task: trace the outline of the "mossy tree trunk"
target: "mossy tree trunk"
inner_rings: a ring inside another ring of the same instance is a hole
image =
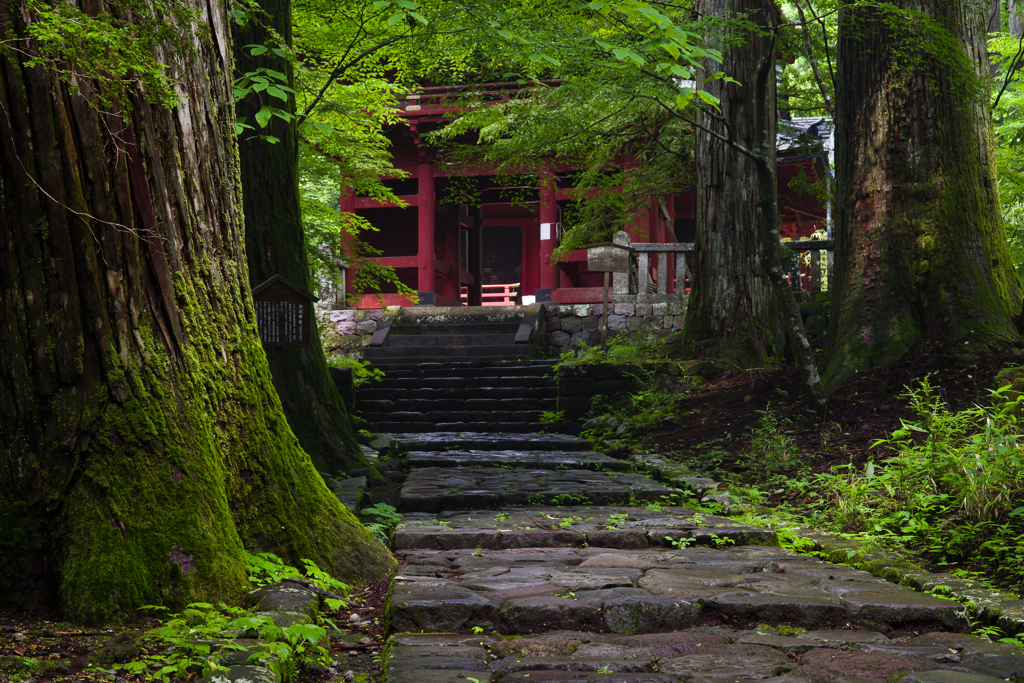
[[[253,288],[278,273],[310,292],[317,287],[311,280],[300,210],[298,176],[298,139],[296,123],[274,117],[265,129],[243,133],[239,143],[249,279]],[[315,318],[311,322],[311,345],[303,347],[265,347],[272,376],[290,426],[304,449],[321,472],[335,474],[339,471],[368,466],[355,440],[353,430],[341,397],[330,376]],[[243,75],[262,67],[285,73],[290,87],[295,85],[291,63],[268,52],[254,57],[246,46],[265,44],[272,28],[290,45],[292,30],[290,0],[261,0],[259,4],[264,14],[253,17],[243,26],[233,24],[236,70]],[[265,104],[295,113],[295,99],[291,96],[287,104],[264,93],[251,95],[237,105],[238,115],[255,127],[255,113]],[[276,144],[260,138],[259,133],[278,138]]]
[[[31,54],[10,51],[0,61],[0,495],[0,604],[59,606],[67,617],[87,623],[124,617],[140,604],[232,599],[247,587],[243,549],[274,552],[292,561],[308,557],[341,578],[360,583],[385,577],[393,560],[327,489],[286,422],[258,339],[244,251],[231,76],[231,44],[224,4],[184,0],[197,10],[212,38],[196,41],[194,55],[179,55],[180,106],[167,110],[151,104],[136,89],[130,118],[97,110],[94,84],[81,78],[73,90],[45,68],[24,66]],[[18,1],[0,5],[0,34],[22,37],[31,14]]]
[[[703,14],[723,20],[746,19],[740,46],[723,45],[723,69],[727,76],[745,78],[741,85],[746,95],[732,89],[739,87],[712,80],[722,101],[718,111],[705,106],[695,125],[698,136],[698,160],[703,146],[710,159],[702,160],[704,177],[699,179],[698,202],[705,221],[714,220],[717,229],[726,231],[726,239],[716,239],[705,234],[704,260],[696,263],[695,269],[706,268],[707,287],[714,287],[718,302],[726,302],[730,296],[740,297],[732,315],[764,316],[745,321],[718,322],[719,329],[728,330],[731,338],[715,341],[724,357],[743,360],[781,358],[784,339],[801,376],[807,400],[813,408],[824,408],[826,398],[798,307],[782,267],[776,169],[775,55],[780,18],[773,0],[704,0],[700,7]],[[688,311],[686,325],[694,324],[699,330],[708,328],[700,316],[727,313],[727,306],[715,310],[705,303],[692,314]],[[731,212],[734,223],[719,222],[713,211]],[[739,356],[736,350],[745,348],[760,355]],[[709,253],[712,247],[726,251],[724,256]],[[730,286],[742,290],[726,294]],[[743,333],[754,337],[745,342]],[[740,180],[733,179],[738,167]]]
[[[933,3],[900,0],[899,9],[920,11],[952,38],[945,50],[916,59],[935,33],[924,20],[897,22],[866,5],[844,7],[841,16],[836,104],[837,122],[836,175],[837,186],[836,255],[830,328],[822,367],[826,387],[834,390],[857,372],[886,364],[902,356],[919,338],[945,339],[949,348],[968,352],[1020,339],[1011,319],[1021,309],[1021,285],[1013,267],[1004,234],[997,191],[987,84],[982,78],[987,53],[983,4],[962,0]]]
[[[711,80],[700,87],[720,100],[720,112],[704,110],[698,120],[706,130],[696,129],[696,230],[693,277],[683,333],[685,348],[692,348],[697,355],[724,360],[744,368],[781,363],[787,346],[782,314],[765,269],[759,204],[761,191],[757,179],[757,162],[715,133],[724,134],[746,149],[755,150],[759,136],[753,116],[756,98],[767,98],[766,108],[775,111],[775,80],[770,81],[766,92],[756,92],[754,86],[763,40],[751,31],[742,31],[741,43],[720,45],[724,62],[709,61],[701,80],[716,71],[723,71],[739,83]],[[708,16],[730,18],[760,11],[760,0],[703,0],[700,11]],[[774,135],[775,126],[772,118],[770,135]]]

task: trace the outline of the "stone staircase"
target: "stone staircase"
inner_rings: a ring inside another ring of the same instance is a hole
[[[391,589],[384,674],[386,683],[723,683],[727,681],[880,683],[884,681],[980,683],[1008,678],[1024,656],[1004,662],[971,653],[966,612],[961,604],[900,587],[866,573],[779,548],[775,531],[682,507],[673,482],[635,471],[632,462],[597,452],[589,441],[565,434],[542,433],[541,411],[556,409],[556,389],[549,361],[524,360],[523,323],[509,311],[493,319],[444,318],[444,314],[402,316],[383,345],[365,356],[385,370],[387,379],[358,393],[357,406],[371,431],[385,434],[386,454],[400,457],[409,469],[396,502],[403,519],[391,541],[401,566]],[[902,635],[919,636],[908,642],[892,639]]]
[[[404,309],[398,319],[390,328],[380,346],[369,346],[364,349],[364,358],[381,367],[460,359],[477,359],[484,360],[529,358],[535,351],[532,345],[524,342],[516,343],[516,336],[527,313],[525,307],[519,306],[502,307],[466,307],[448,309],[428,307],[413,307]]]
[[[870,683],[986,683],[1009,677],[1008,667],[1024,664],[1024,655],[999,662],[969,648],[981,640],[962,633],[970,628],[962,605],[895,585],[866,573],[779,548],[775,531],[678,506],[678,491],[632,470],[629,462],[594,451],[589,442],[568,435],[428,432],[390,436],[411,469],[400,493],[401,522],[392,541],[401,566],[392,586],[385,677],[387,683],[569,683],[723,683],[727,681]]]
[[[359,391],[356,404],[368,430],[376,432],[407,433],[436,432],[491,432],[520,433],[537,432],[545,426],[540,420],[542,412],[556,410],[557,390],[551,371],[554,361],[480,361],[393,363],[382,365],[386,373],[385,379]]]

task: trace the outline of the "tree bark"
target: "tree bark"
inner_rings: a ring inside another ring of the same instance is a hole
[[[1024,36],[1024,7],[1019,0],[1009,0],[1008,5],[1008,32],[1012,35],[1019,37]]]
[[[925,12],[956,40],[968,69],[942,68],[942,61],[930,55],[918,71],[900,67],[900,52],[921,50],[911,22],[903,22],[898,35],[887,21],[868,6],[844,7],[840,20],[836,168],[837,187],[836,250],[832,316],[823,365],[826,388],[835,389],[856,372],[882,366],[902,356],[919,338],[942,338],[950,349],[970,350],[1020,340],[1011,319],[1021,308],[1021,287],[1007,247],[998,199],[987,86],[977,98],[969,98],[971,75],[983,75],[987,50],[983,8],[966,0],[931,3],[901,0],[898,7]]]
[[[393,560],[327,489],[286,423],[257,334],[237,203],[240,192],[227,12],[219,1],[184,0],[194,7],[210,30],[210,40],[195,40],[195,54],[178,54],[180,105],[170,110],[151,105],[137,86],[130,117],[96,109],[95,84],[80,78],[74,90],[45,68],[24,66],[31,54],[9,51],[0,60],[0,416],[0,604],[58,606],[69,619],[93,623],[127,616],[140,604],[230,600],[247,587],[244,550],[274,552],[293,562],[307,557],[343,580],[360,583],[386,577]],[[23,37],[29,14],[19,1],[0,5],[0,34]]]
[[[274,117],[262,133],[279,138],[275,144],[259,139],[255,131],[245,131],[239,143],[249,279],[253,288],[278,273],[310,292],[316,287],[311,281],[299,201],[298,166],[298,139],[296,123]],[[315,317],[311,322],[311,345],[302,347],[265,347],[272,377],[290,426],[304,449],[320,471],[337,475],[338,471],[368,466],[356,441],[344,403],[329,374]],[[260,0],[260,7],[267,14],[252,18],[243,26],[233,25],[236,70],[241,74],[263,67],[286,73],[289,87],[294,87],[293,67],[287,60],[275,57],[269,52],[255,58],[244,46],[264,44],[268,37],[267,28],[273,28],[290,46],[292,37],[291,0]],[[295,99],[291,96],[287,104],[264,94],[262,100],[255,93],[237,104],[237,113],[253,126],[255,114],[263,103],[295,113]]]
[[[723,71],[739,83],[711,80],[700,87],[720,100],[720,118],[709,111],[700,112],[698,122],[707,130],[696,129],[696,234],[694,250],[694,273],[683,332],[684,346],[701,355],[725,360],[743,368],[782,363],[787,345],[782,313],[765,269],[760,211],[761,187],[758,181],[756,161],[713,133],[724,135],[748,150],[756,150],[759,134],[753,116],[756,98],[767,98],[764,106],[775,114],[775,82],[772,78],[765,92],[757,92],[754,86],[763,40],[754,33],[746,32],[740,44],[721,45],[723,63],[707,60],[706,73],[698,76],[701,81],[715,71]],[[742,17],[761,10],[761,0],[703,0],[700,10],[704,15],[725,18]],[[770,122],[773,158],[775,125],[774,114]]]

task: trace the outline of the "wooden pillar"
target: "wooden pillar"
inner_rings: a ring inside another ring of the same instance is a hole
[[[468,272],[473,276],[474,281],[467,285],[467,305],[472,306],[482,306],[482,286],[483,272],[482,249],[482,210],[478,207],[469,207],[470,223],[468,233],[468,251],[467,266]]]
[[[540,250],[539,248],[540,266],[539,271],[540,287],[535,290],[536,302],[551,301],[550,295],[557,287],[557,265],[552,262],[552,253],[556,246],[558,212],[555,179],[554,174],[546,170],[541,172],[541,184],[539,190]]]
[[[420,305],[435,305],[435,194],[433,168],[431,161],[422,161],[418,167],[418,269],[417,286]]]

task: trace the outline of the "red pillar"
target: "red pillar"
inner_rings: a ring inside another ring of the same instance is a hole
[[[433,168],[431,161],[422,161],[418,167],[418,287],[419,305],[435,305],[435,194]]]
[[[540,266],[539,271],[540,287],[535,290],[536,301],[551,301],[550,295],[557,287],[557,265],[552,262],[552,253],[556,246],[557,236],[556,226],[558,218],[558,212],[555,179],[554,174],[548,171],[542,171],[541,176],[539,217],[540,221]]]
[[[342,214],[348,213],[355,214],[355,193],[352,188],[343,186],[340,190],[339,209]],[[344,293],[345,293],[346,304],[352,303],[354,306],[354,298],[355,294],[352,290],[352,286],[355,280],[356,274],[356,268],[350,264],[346,266],[344,279],[345,283]],[[340,248],[343,255],[350,251],[350,247],[356,238],[343,230],[340,235]]]

